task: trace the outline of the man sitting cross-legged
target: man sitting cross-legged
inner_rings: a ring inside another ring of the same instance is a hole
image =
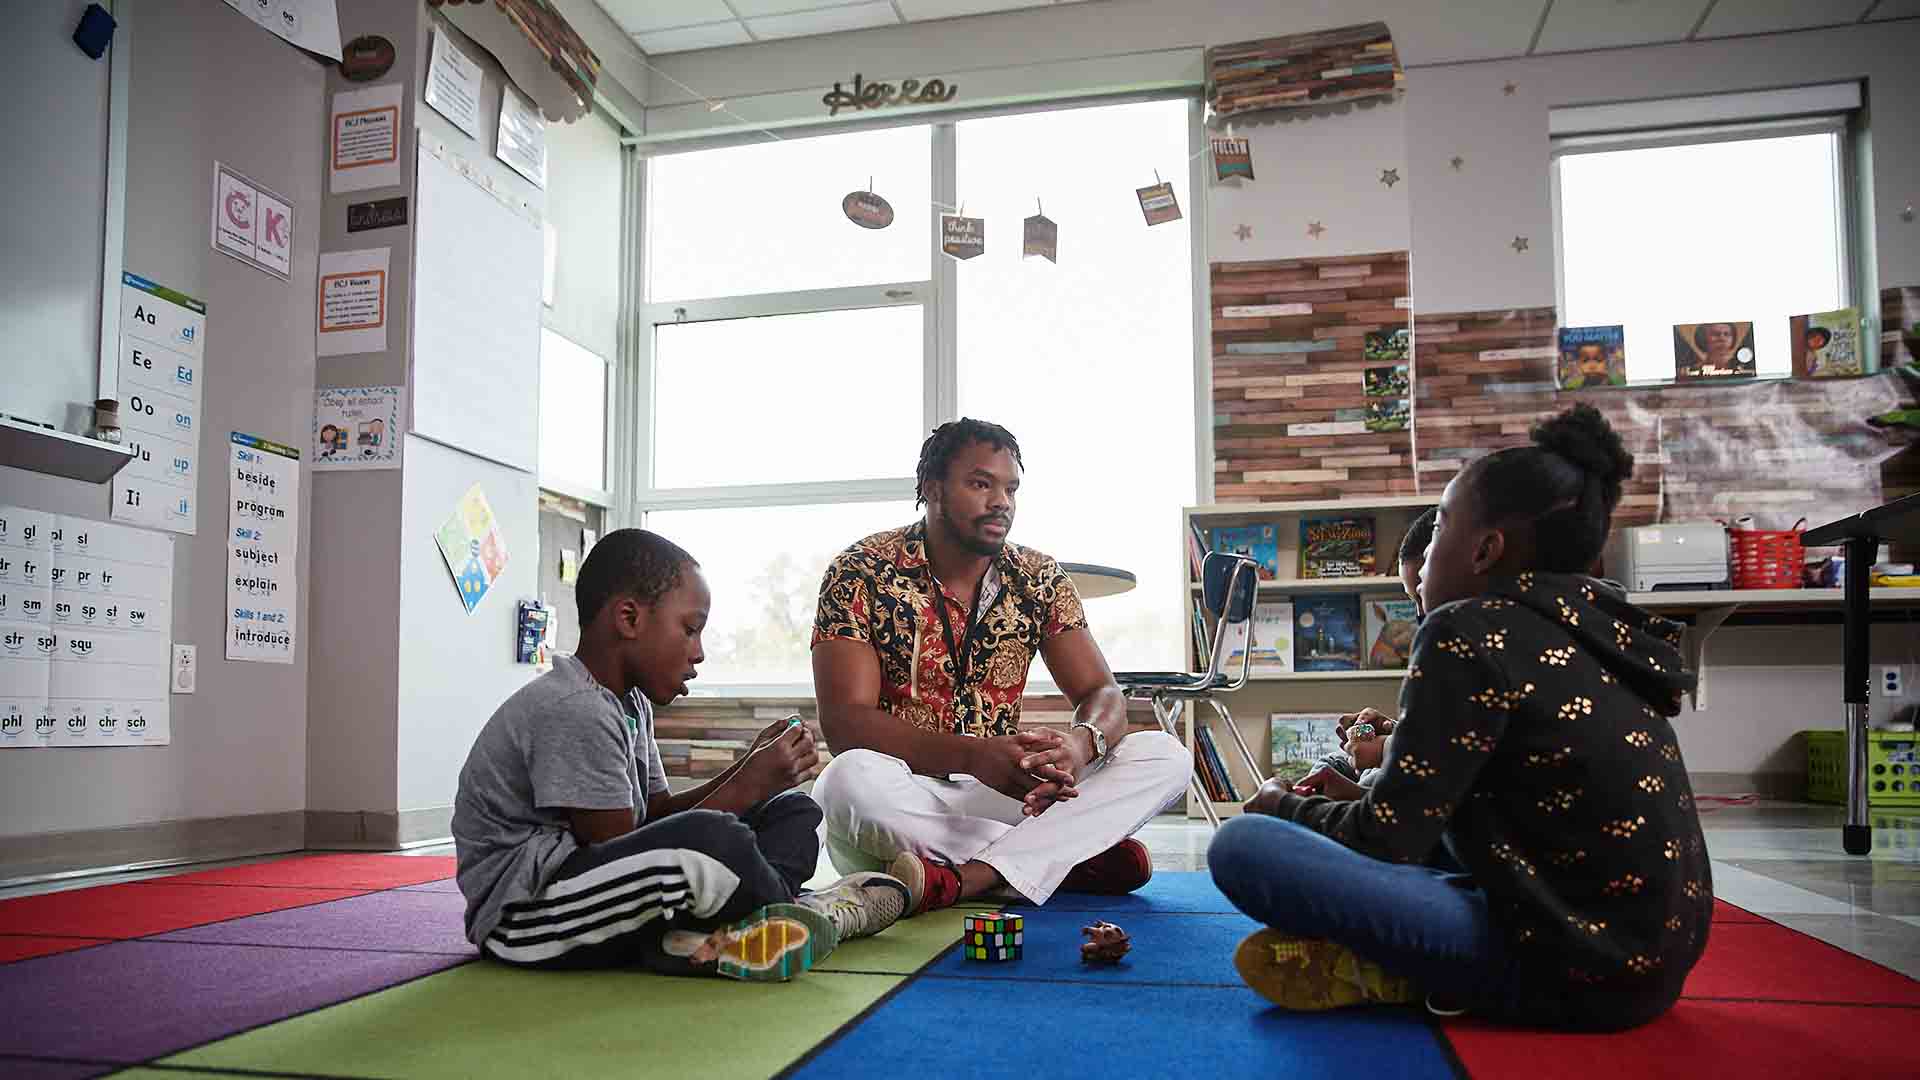
[[[821,727],[835,755],[812,792],[825,813],[829,854],[841,873],[885,869],[908,885],[912,914],[1008,888],[1035,904],[1059,890],[1118,893],[1136,890],[1152,876],[1147,850],[1130,836],[1185,790],[1192,760],[1178,741],[1159,731],[1127,734],[1124,698],[1090,633],[1073,583],[1050,556],[1007,542],[1022,470],[1018,444],[1003,427],[965,418],[937,429],[922,447],[916,495],[928,507],[923,521],[862,539],[833,560],[822,584],[813,639],[813,666]],[[1019,731],[1021,702],[1031,662],[1038,653],[1076,712],[1071,731]]]

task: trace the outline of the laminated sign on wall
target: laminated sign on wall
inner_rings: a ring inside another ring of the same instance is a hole
[[[290,202],[219,162],[215,162],[212,217],[211,243],[214,249],[284,280],[290,275],[294,224],[294,213]]]
[[[122,335],[119,344],[119,394],[124,439],[134,458],[113,477],[110,515],[114,520],[190,534],[196,532],[196,487],[198,475],[198,431],[204,379],[202,365],[207,312],[205,303],[133,274],[123,272]]]
[[[296,550],[298,533],[299,452],[293,448],[236,431],[230,435],[230,496],[228,582],[228,629],[225,655],[228,660],[286,663],[292,662],[297,626]]]
[[[171,538],[161,533],[13,507],[0,507],[0,747],[165,745],[170,739],[168,683],[173,553]]]

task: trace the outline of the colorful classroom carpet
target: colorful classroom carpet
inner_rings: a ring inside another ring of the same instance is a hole
[[[1362,1072],[1372,1080],[1391,1077],[1710,1076],[1884,1077],[1911,1073],[1891,1033],[1920,1021],[1920,983],[1743,911],[1720,904],[1708,954],[1689,981],[1686,998],[1665,1018],[1624,1036],[1571,1036],[1507,1030],[1395,1008],[1300,1016],[1269,1008],[1239,983],[1228,957],[1253,924],[1230,908],[1205,874],[1162,873],[1139,895],[1115,898],[1062,895],[1046,908],[1026,911],[1026,955],[1006,965],[965,961],[954,948],[964,910],[936,913],[840,948],[822,968],[787,986],[663,978],[630,972],[531,973],[480,961],[460,933],[462,904],[449,859],[376,855],[316,855],[0,902],[0,1075],[12,1077],[181,1076],[459,1077],[493,1075],[825,1078],[858,1075],[1008,1077],[1098,1069],[1111,1076],[1275,1077]],[[1089,969],[1078,962],[1079,927],[1099,917],[1127,927],[1135,949],[1119,967]]]

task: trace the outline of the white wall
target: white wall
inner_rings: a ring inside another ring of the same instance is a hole
[[[176,537],[172,640],[199,646],[198,693],[172,697],[171,745],[161,748],[19,751],[0,754],[0,836],[102,829],[180,820],[300,812],[306,805],[306,679],[312,643],[303,623],[292,665],[225,662],[227,432],[238,430],[301,447],[308,443],[314,382],[313,309],[322,143],[316,136],[325,70],[220,2],[138,5],[121,22],[133,54],[128,153],[125,268],[208,302],[198,535]],[[215,159],[284,194],[296,207],[292,279],[285,282],[209,250],[209,196]],[[105,520],[110,489],[0,467],[0,501]],[[62,36],[8,32],[0,55],[74,47]],[[297,569],[305,601],[310,546],[308,513],[302,513]],[[6,215],[29,212],[11,200]],[[303,469],[303,501],[312,475]],[[38,122],[57,125],[58,111]],[[181,122],[189,102],[194,122]]]
[[[1637,48],[1415,70],[1407,74],[1407,124],[1413,230],[1413,297],[1418,311],[1454,311],[1552,305],[1555,301],[1547,110],[1554,106],[1747,90],[1855,79],[1867,79],[1876,206],[1863,209],[1863,220],[1877,224],[1879,274],[1882,285],[1920,284],[1920,225],[1900,221],[1899,210],[1917,199],[1915,177],[1920,175],[1920,126],[1912,118],[1920,99],[1920,70],[1912,59],[1920,45],[1920,22],[1906,21],[1753,38]],[[1519,255],[1507,246],[1517,234],[1530,237],[1529,251]],[[1467,160],[1458,174],[1447,163],[1456,153]],[[1502,91],[1508,81],[1517,87],[1511,96]]]
[[[1408,166],[1405,157],[1407,108],[1404,98],[1348,103],[1283,121],[1270,119],[1234,125],[1232,133],[1250,139],[1256,178],[1252,182],[1236,179],[1211,185],[1208,219],[1208,256],[1215,261],[1252,261],[1407,250],[1410,242]],[[1390,185],[1381,182],[1382,170],[1394,169],[1401,180]],[[1317,221],[1326,229],[1317,239],[1308,233],[1308,224]],[[1243,242],[1234,230],[1243,223],[1253,234]]]

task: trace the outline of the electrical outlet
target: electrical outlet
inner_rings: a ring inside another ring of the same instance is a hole
[[[1882,697],[1889,699],[1905,698],[1905,686],[1903,668],[1899,665],[1883,665],[1880,669],[1880,677],[1878,681],[1878,688]]]
[[[176,644],[173,648],[173,662],[171,680],[172,692],[183,694],[191,694],[195,692],[197,671],[196,646],[189,644]]]

